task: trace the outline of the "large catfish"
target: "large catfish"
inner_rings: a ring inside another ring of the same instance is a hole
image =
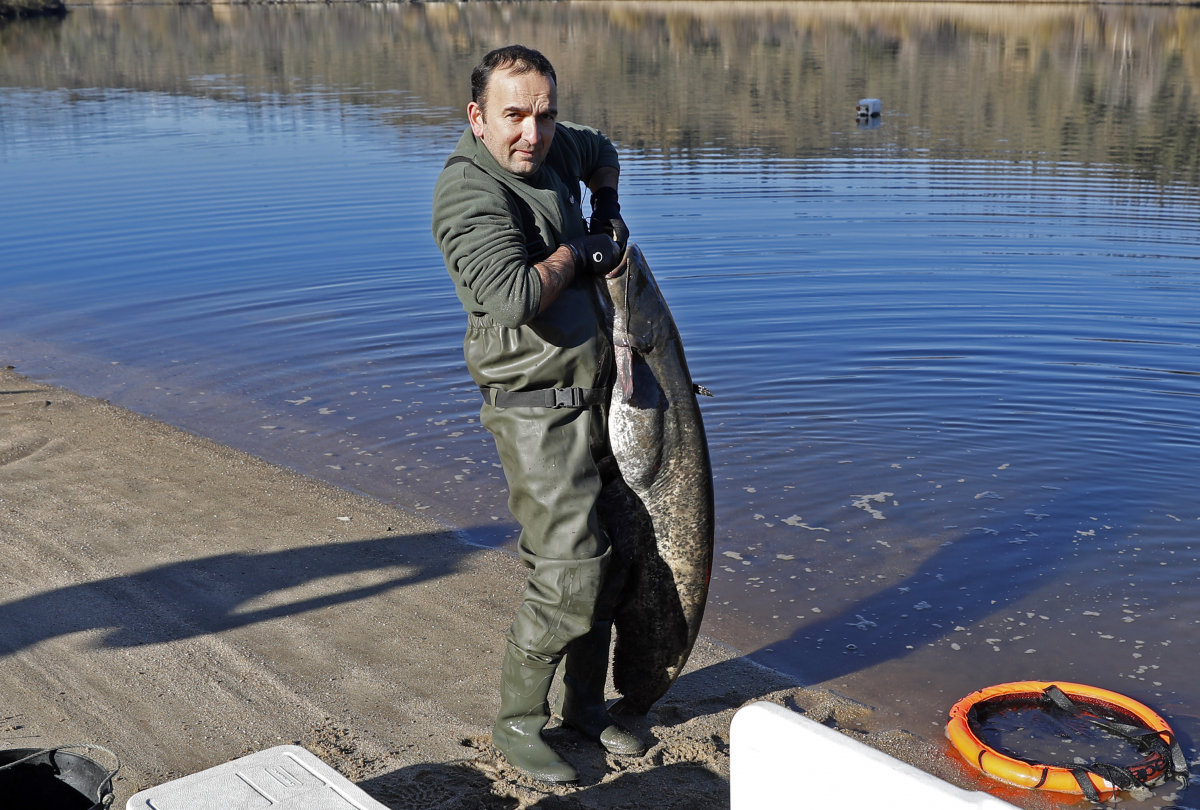
[[[598,510],[615,547],[616,564],[625,576],[624,596],[614,615],[617,635],[613,669],[615,687],[624,695],[611,712],[642,715],[665,693],[684,668],[698,634],[707,597],[713,552],[714,500],[709,454],[696,392],[709,393],[693,385],[676,325],[639,247],[630,245],[616,275],[600,285],[610,320],[617,372],[608,417],[609,437],[617,471],[603,489]]]

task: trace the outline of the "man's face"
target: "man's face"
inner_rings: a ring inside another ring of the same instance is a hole
[[[555,84],[549,77],[532,72],[517,75],[505,68],[493,72],[488,83],[482,108],[473,101],[468,107],[468,115],[473,132],[481,140],[500,166],[517,175],[530,176],[537,172],[545,158],[554,136],[557,113],[557,96]]]

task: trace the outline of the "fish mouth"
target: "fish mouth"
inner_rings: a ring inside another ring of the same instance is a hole
[[[630,256],[629,248],[627,247],[620,263],[604,277],[607,279],[614,279],[620,277],[627,269]]]

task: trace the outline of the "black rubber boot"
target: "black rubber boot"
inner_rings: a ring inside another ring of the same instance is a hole
[[[538,780],[555,783],[570,783],[578,780],[576,770],[561,758],[542,738],[541,731],[550,718],[547,697],[558,663],[557,658],[546,662],[537,657],[528,655],[512,644],[507,643],[502,669],[501,694],[501,709],[492,733],[492,744],[503,754],[510,764]]]
[[[594,623],[589,633],[577,639],[569,645],[564,664],[564,673],[558,708],[564,725],[573,728],[614,754],[633,755],[639,754],[646,748],[642,740],[614,723],[607,710],[604,691],[608,668],[612,621]]]

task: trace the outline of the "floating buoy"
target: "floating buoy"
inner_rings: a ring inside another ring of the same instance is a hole
[[[863,118],[880,116],[881,112],[881,99],[869,98],[867,99],[861,99],[856,106],[856,112],[858,117]]]
[[[961,755],[980,771],[1001,781],[1021,787],[1083,796],[1094,802],[1106,801],[1122,790],[1146,789],[1160,785],[1172,777],[1188,781],[1188,763],[1169,725],[1150,708],[1124,695],[1090,686],[1063,682],[1024,681],[1002,684],[974,692],[956,703],[950,711],[945,734]],[[980,729],[985,716],[1023,705],[1036,707],[1053,714],[1083,718],[1104,731],[1130,742],[1144,757],[1133,765],[1123,766],[1102,763],[1068,766],[1033,763],[1000,753],[981,739]]]

